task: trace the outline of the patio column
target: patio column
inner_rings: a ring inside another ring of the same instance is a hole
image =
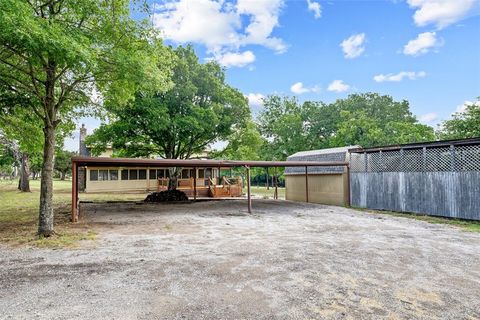
[[[248,166],[246,166],[247,176],[247,188],[248,206],[248,213],[251,213],[251,204],[252,206],[251,199],[251,194],[250,177],[250,167]]]
[[[77,213],[78,207],[77,209],[78,201],[78,194],[77,173],[77,162],[73,161],[72,162],[72,201],[71,205],[72,207],[71,218],[72,222],[77,222],[78,220],[78,211]],[[85,175],[87,175],[87,171],[85,171]],[[85,179],[87,178],[86,176]]]
[[[196,201],[197,195],[197,179],[196,181],[197,175],[197,167],[194,167],[194,183],[193,181],[194,187],[193,185],[194,189],[194,201]]]
[[[272,176],[272,184],[273,184],[275,188],[274,195],[274,199],[278,200],[278,192],[277,175],[277,167],[274,167],[274,176]]]

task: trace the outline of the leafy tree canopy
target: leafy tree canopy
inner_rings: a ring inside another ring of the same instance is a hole
[[[225,81],[224,70],[215,62],[200,63],[191,46],[184,47],[180,46],[173,51],[176,57],[172,80],[174,85],[169,91],[152,94],[146,94],[142,92],[137,92],[135,100],[122,108],[110,107],[111,119],[110,123],[101,125],[93,134],[87,138],[87,142],[92,148],[93,154],[98,154],[111,144],[117,156],[140,156],[147,157],[156,155],[164,158],[187,159],[196,153],[200,153],[210,144],[218,140],[227,138],[231,133],[235,125],[241,125],[249,118],[250,114],[246,99],[242,93],[228,85]]]
[[[136,8],[138,3],[125,0],[100,1],[94,0],[63,0],[59,1],[45,0],[34,1],[2,0],[0,6],[0,84],[8,91],[23,99],[22,106],[36,116],[42,128],[44,138],[39,217],[39,234],[46,236],[53,234],[53,185],[52,180],[55,139],[59,124],[80,115],[82,110],[88,110],[92,103],[90,97],[98,93],[106,103],[111,103],[120,106],[132,99],[138,90],[149,90],[153,87],[161,92],[170,85],[170,62],[169,51],[164,48],[153,30],[144,23],[133,20],[130,16],[132,8]]]
[[[434,140],[433,128],[419,123],[409,109],[408,101],[394,101],[392,97],[373,93],[351,94],[345,99],[340,99],[330,104],[307,101],[300,104],[295,98],[272,96],[267,97],[264,102],[264,109],[259,118],[259,123],[262,134],[266,136],[269,142],[264,158],[281,160],[298,151],[360,144],[363,148],[378,145]]]
[[[214,157],[219,158],[233,160],[259,160],[262,148],[265,146],[266,142],[262,137],[256,125],[252,120],[248,120],[244,125],[238,126],[234,129],[232,134],[227,139],[228,142],[226,147],[220,152],[214,155]]]
[[[466,106],[465,110],[462,112],[458,112],[454,114],[452,119],[445,121],[441,124],[437,134],[440,139],[460,139],[467,138],[480,137],[480,98],[477,98],[477,101]]]
[[[67,173],[71,172],[72,166],[71,159],[75,154],[75,152],[68,151],[64,150],[58,148],[55,153],[55,160],[54,169],[61,173],[61,179],[64,180]]]

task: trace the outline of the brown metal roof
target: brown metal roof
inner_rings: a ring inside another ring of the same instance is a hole
[[[348,162],[329,162],[307,161],[256,161],[224,160],[201,160],[193,159],[189,160],[171,159],[152,159],[130,158],[93,157],[76,156],[78,157],[72,157],[72,161],[81,166],[93,165],[100,166],[138,166],[181,167],[242,167],[246,166],[253,167],[285,167],[338,166],[348,166]]]

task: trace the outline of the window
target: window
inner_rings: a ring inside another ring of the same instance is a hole
[[[156,170],[154,169],[150,169],[149,174],[149,179],[156,179]]]
[[[181,173],[181,178],[184,179],[188,178],[188,171],[187,169],[183,169]]]
[[[136,169],[130,169],[129,172],[129,179],[132,180],[137,180],[138,178],[138,170]]]
[[[127,169],[123,169],[121,172],[121,179],[124,180],[128,180],[128,171]]]
[[[164,178],[166,177],[166,173],[164,169],[158,169],[157,172],[157,178]]]
[[[98,170],[98,180],[101,181],[108,181],[108,170]]]
[[[118,170],[109,170],[109,176],[110,180],[118,180]]]
[[[97,181],[98,179],[98,170],[90,170],[90,181]]]
[[[212,177],[212,169],[210,168],[206,168],[205,171],[205,178],[209,178]]]
[[[138,172],[138,179],[141,180],[146,180],[146,169],[139,169]]]

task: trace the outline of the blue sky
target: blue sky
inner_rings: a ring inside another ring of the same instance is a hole
[[[447,119],[467,101],[474,101],[480,94],[480,0],[337,1],[305,0],[288,1],[276,0],[242,0],[234,1],[196,0],[174,0],[153,3],[154,11],[152,22],[163,33],[166,44],[176,45],[192,43],[202,60],[215,59],[227,68],[227,81],[250,98],[250,104],[255,113],[261,110],[261,97],[271,94],[296,95],[301,100],[318,100],[330,102],[356,92],[377,92],[391,95],[396,99],[409,101],[413,113],[424,123],[435,126],[442,120]],[[96,119],[83,119],[90,131],[100,124]],[[76,150],[78,143],[76,138],[66,140],[66,148]]]

